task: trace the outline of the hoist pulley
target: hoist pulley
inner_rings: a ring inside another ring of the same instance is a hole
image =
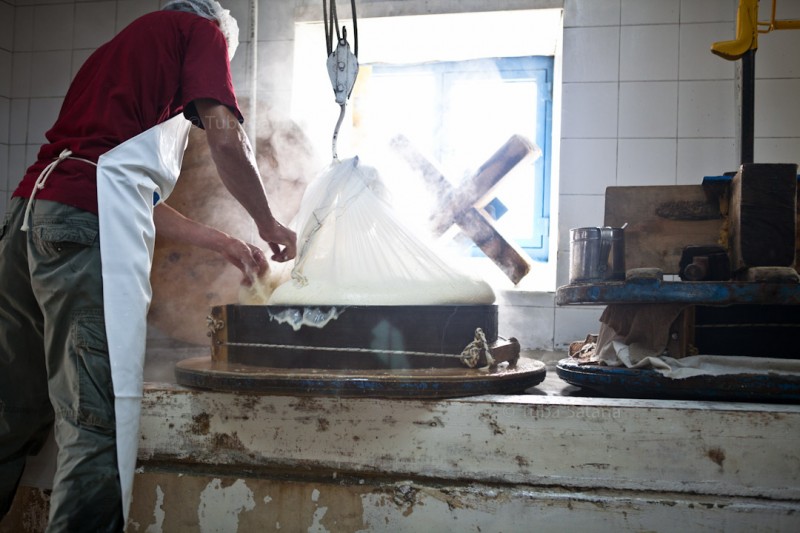
[[[323,0],[323,13],[327,52],[327,68],[335,96],[336,103],[340,105],[340,114],[334,130],[332,142],[332,152],[334,160],[338,160],[336,145],[339,131],[345,113],[346,103],[352,92],[358,73],[358,36],[355,0],[351,0],[354,40],[354,49],[352,53],[347,38],[346,26],[339,27],[336,0],[331,0],[330,12],[328,12],[327,0]],[[335,30],[336,42],[335,48],[333,36]]]

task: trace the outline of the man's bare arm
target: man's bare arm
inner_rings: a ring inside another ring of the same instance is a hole
[[[294,258],[296,254],[296,234],[276,220],[271,211],[251,146],[243,128],[231,111],[225,106],[214,100],[206,99],[199,99],[194,102],[206,132],[211,154],[224,185],[255,221],[259,234],[269,245],[273,252],[273,260],[283,262]]]
[[[256,278],[264,275],[269,268],[264,253],[257,247],[227,234],[186,217],[165,203],[161,203],[154,208],[154,221],[158,235],[180,242],[211,250],[219,253],[244,273],[243,281],[247,286]]]

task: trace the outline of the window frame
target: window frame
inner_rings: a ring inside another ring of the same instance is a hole
[[[419,74],[432,74],[439,77],[438,90],[434,98],[441,102],[445,101],[455,82],[490,68],[494,76],[499,75],[501,81],[533,81],[536,85],[536,111],[537,121],[532,136],[524,132],[524,136],[534,142],[541,149],[542,155],[533,163],[534,171],[534,218],[531,222],[532,238],[514,240],[534,261],[546,263],[549,259],[550,247],[550,219],[552,168],[552,116],[554,56],[528,56],[472,59],[457,61],[441,61],[412,64],[398,64],[375,63],[369,65],[372,76],[389,76]],[[474,256],[484,256],[477,246],[471,246],[470,253]],[[441,142],[434,152],[434,156],[441,157]],[[442,112],[437,120],[442,120]]]

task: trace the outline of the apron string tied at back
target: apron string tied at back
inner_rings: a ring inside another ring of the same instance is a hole
[[[32,189],[31,194],[28,200],[21,228],[22,231],[26,231],[30,228],[28,222],[34,198],[38,190],[43,189],[46,181],[58,164],[67,159],[82,161],[90,164],[96,167],[97,164],[87,159],[76,157],[72,157],[72,151],[68,149],[64,149],[59,156],[47,165],[42,171],[37,178]]]

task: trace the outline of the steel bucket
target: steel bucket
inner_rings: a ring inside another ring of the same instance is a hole
[[[625,263],[624,226],[619,228],[605,227],[589,227],[570,229],[570,260],[569,283],[575,283],[612,281],[625,280]]]

